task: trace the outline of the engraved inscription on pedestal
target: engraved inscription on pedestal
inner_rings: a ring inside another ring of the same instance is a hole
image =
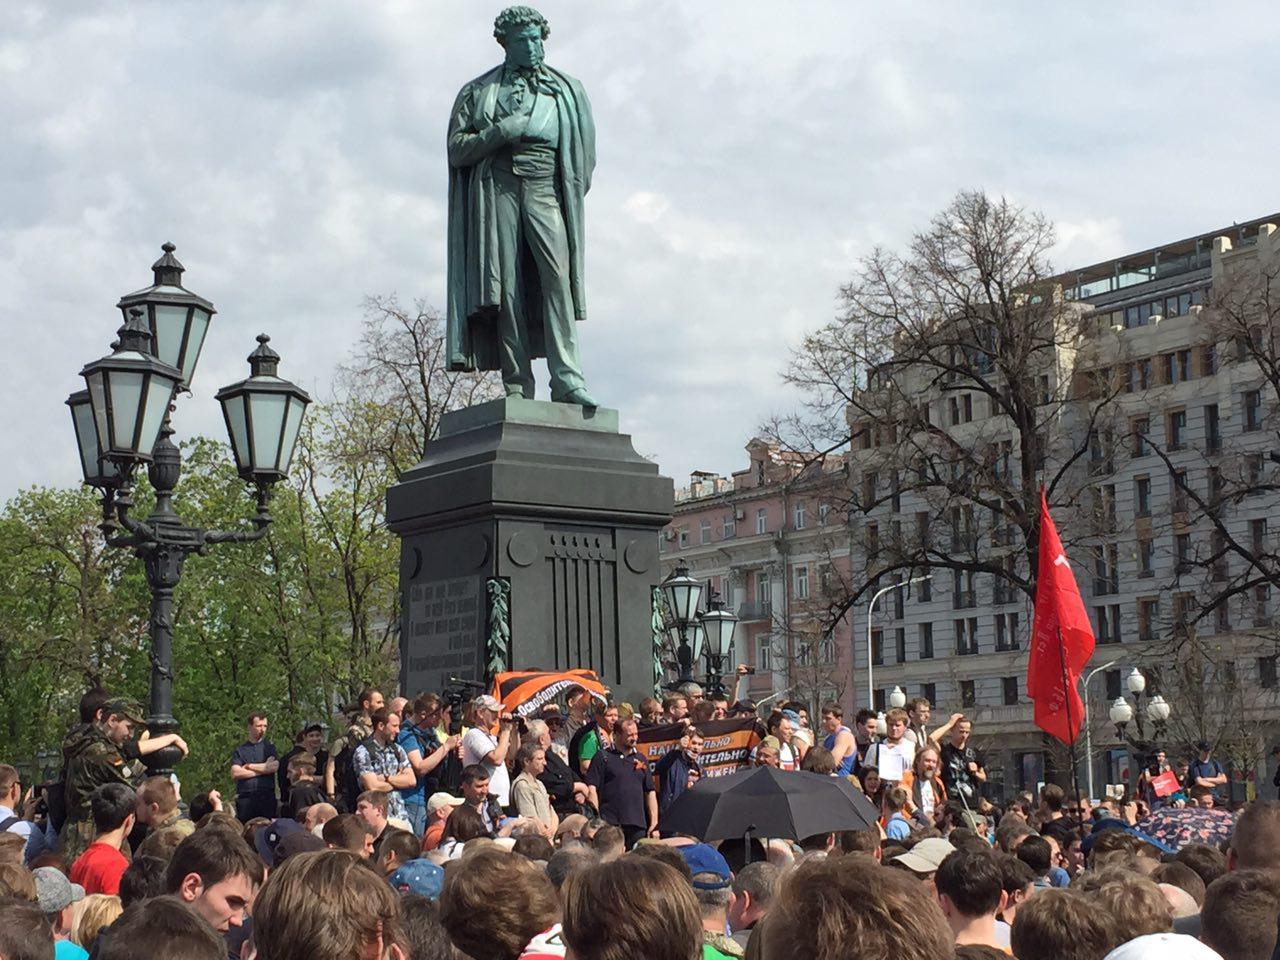
[[[418,582],[408,585],[405,624],[407,648],[410,652],[406,666],[405,688],[411,695],[424,690],[442,690],[451,676],[477,680],[483,679],[484,607],[482,600],[485,578],[476,576]]]

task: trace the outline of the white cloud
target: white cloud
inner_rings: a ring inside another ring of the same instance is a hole
[[[735,470],[760,420],[794,401],[778,378],[790,344],[834,313],[837,286],[874,244],[900,246],[961,188],[990,187],[1058,220],[1057,266],[1066,268],[1263,214],[1276,202],[1268,158],[1280,152],[1280,130],[1265,123],[1280,70],[1272,55],[1280,26],[1269,5],[1125,8],[1090,0],[1059,9],[1002,1],[971,10],[936,0],[908,5],[650,0],[548,0],[550,61],[582,79],[594,101],[600,160],[587,206],[589,319],[582,327],[585,365],[598,398],[621,409],[624,428],[678,480],[692,468]],[[271,332],[288,374],[320,395],[359,331],[361,300],[372,292],[444,303],[445,120],[457,88],[499,59],[490,24],[501,3],[319,0],[177,0],[104,5],[66,0],[0,7],[0,129],[0,284],[11,330],[37,330],[34,342],[12,342],[0,392],[8,454],[0,463],[0,489],[74,481],[76,466],[63,402],[82,363],[103,353],[117,325],[116,297],[145,284],[161,241],[176,241],[191,287],[219,306],[192,397],[179,407],[179,432],[223,433],[212,392],[241,375],[256,332]],[[1206,82],[1202,51],[1231,50],[1229,81]]]

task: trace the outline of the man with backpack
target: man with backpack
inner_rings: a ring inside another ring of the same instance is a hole
[[[405,804],[406,817],[416,836],[423,837],[427,824],[427,798],[439,790],[437,768],[460,742],[460,736],[449,736],[442,745],[436,730],[441,717],[441,698],[434,694],[422,694],[407,709],[397,742],[406,754],[416,778],[415,786],[398,791]]]
[[[28,862],[44,849],[43,837],[38,826],[31,819],[31,803],[24,809],[20,778],[16,769],[12,766],[0,763],[0,833],[12,833],[25,839],[24,861]]]
[[[383,708],[385,704],[384,696],[377,690],[366,688],[360,693],[350,719],[350,723],[345,733],[332,744],[325,770],[325,791],[331,801],[342,813],[354,813],[357,796],[362,792],[354,768],[353,761],[356,748],[374,734],[370,716],[373,712]]]

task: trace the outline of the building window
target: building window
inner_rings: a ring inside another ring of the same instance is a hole
[[[1095,622],[1097,626],[1096,635],[1097,642],[1106,644],[1122,642],[1121,629],[1120,609],[1119,605],[1094,607]]]
[[[1138,544],[1139,577],[1150,577],[1154,576],[1153,556],[1154,556],[1154,542],[1149,539],[1139,539]]]
[[[1144,598],[1137,601],[1138,629],[1138,640],[1145,642],[1155,641],[1159,617],[1159,604],[1157,599],[1151,598]]]
[[[1167,441],[1170,450],[1180,450],[1184,447],[1186,432],[1186,413],[1184,409],[1167,413]]]
[[[830,509],[829,503],[820,503],[818,510],[818,517],[820,526],[827,526]]]
[[[921,659],[932,659],[934,656],[933,633],[933,625],[930,621],[918,624],[919,642],[919,655]]]
[[[1256,658],[1260,685],[1263,689],[1275,689],[1277,685],[1277,655]]]
[[[1254,431],[1261,428],[1261,393],[1257,390],[1244,392],[1243,397],[1244,431]]]
[[[976,699],[975,682],[972,680],[961,680],[960,685],[961,707],[971,708],[976,706]]]
[[[771,587],[770,578],[767,572],[761,571],[756,573],[756,598],[757,604],[763,612],[768,610],[771,602]]]
[[[1121,670],[1109,670],[1104,673],[1105,681],[1106,699],[1111,702],[1121,697]]]
[[[968,618],[966,619],[958,619],[954,621],[956,640],[956,655],[973,655],[978,653],[977,630],[977,618]]]
[[[1229,605],[1224,602],[1215,608],[1215,628],[1217,632],[1222,633],[1229,632],[1231,628],[1229,610]]]
[[[1267,521],[1264,517],[1263,519],[1254,519],[1250,521],[1250,539],[1252,551],[1256,554],[1261,554],[1265,552],[1266,547]]]
[[[953,609],[963,609],[975,607],[976,603],[975,572],[971,571],[953,570]]]
[[[678,532],[678,546],[682,549],[686,548],[689,544],[689,534],[687,528],[680,528]]]
[[[834,663],[836,655],[835,652],[835,642],[833,637],[827,635],[818,642],[817,648],[818,662],[822,664],[829,664]]]
[[[1186,513],[1188,508],[1188,497],[1186,489],[1186,470],[1179,470],[1174,472],[1170,479],[1171,486],[1170,491],[1170,497],[1174,513]]]
[[[757,535],[764,534],[768,532],[768,515],[767,508],[757,508],[756,515],[755,531]]]
[[[1222,446],[1219,417],[1219,409],[1217,403],[1204,406],[1205,440],[1207,453],[1216,453],[1220,451]]]
[[[898,664],[905,663],[907,658],[906,645],[906,630],[902,627],[895,628],[895,638],[896,656]]]
[[[658,534],[658,551],[660,554],[666,552],[666,543],[668,538],[667,535],[668,531],[664,530]]]
[[[1149,452],[1149,443],[1147,438],[1150,430],[1150,423],[1149,418],[1136,418],[1132,423],[1131,427],[1132,445],[1132,453],[1134,457],[1146,456]]]
[[[805,529],[806,523],[806,506],[804,502],[798,502],[794,508],[794,530],[801,530]]]
[[[1269,585],[1264,584],[1254,587],[1254,615],[1253,622],[1255,627],[1264,627],[1270,625],[1270,620],[1268,607],[1269,603]]]
[[[1149,517],[1151,513],[1150,495],[1151,491],[1151,479],[1146,476],[1135,477],[1135,499],[1136,515],[1140,517]]]
[[[1129,364],[1128,393],[1137,392],[1146,390],[1150,387],[1151,375],[1151,362],[1149,357]]]
[[[1202,376],[1210,376],[1215,374],[1218,369],[1216,350],[1216,345],[1212,343],[1204,345],[1201,349],[1201,354],[1200,367]]]
[[[932,602],[932,592],[931,579],[925,579],[916,585],[917,591],[917,597],[920,602]]]
[[[809,570],[807,565],[800,565],[795,568],[795,597],[800,600],[807,599],[809,595]]]
[[[1011,677],[1003,677],[1002,684],[1003,704],[1009,706],[1016,705],[1019,701],[1018,678],[1015,676]]]
[[[700,544],[705,545],[711,543],[711,522],[708,518],[700,521]]]
[[[878,712],[886,712],[887,691],[882,688],[873,691],[873,705],[872,709]]]
[[[736,518],[733,512],[725,515],[722,521],[722,539],[733,539],[736,535]]]
[[[878,666],[883,664],[883,631],[880,629],[873,629],[871,633],[871,652],[872,664]]]
[[[920,689],[920,696],[929,701],[932,706],[936,707],[937,703],[936,683],[922,683]]]
[[[771,642],[770,637],[766,634],[757,638],[756,647],[756,667],[758,672],[765,673],[771,671]]]
[[[1191,568],[1191,535],[1187,533],[1179,533],[1174,536],[1175,556],[1175,570],[1179,573],[1188,572]]]
[[[1094,591],[1095,596],[1109,595],[1118,592],[1118,547],[1114,544],[1095,546],[1095,562]]]
[[[996,651],[1006,651],[1017,650],[1019,646],[1017,635],[1019,614],[1015,612],[1007,614],[996,614],[993,618]]]

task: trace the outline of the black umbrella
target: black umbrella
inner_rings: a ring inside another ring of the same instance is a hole
[[[673,802],[660,821],[661,831],[693,836],[705,841],[747,837],[802,839],[822,833],[875,828],[879,814],[869,800],[846,779],[805,772],[789,772],[770,767],[760,767],[723,776],[702,779]]]

